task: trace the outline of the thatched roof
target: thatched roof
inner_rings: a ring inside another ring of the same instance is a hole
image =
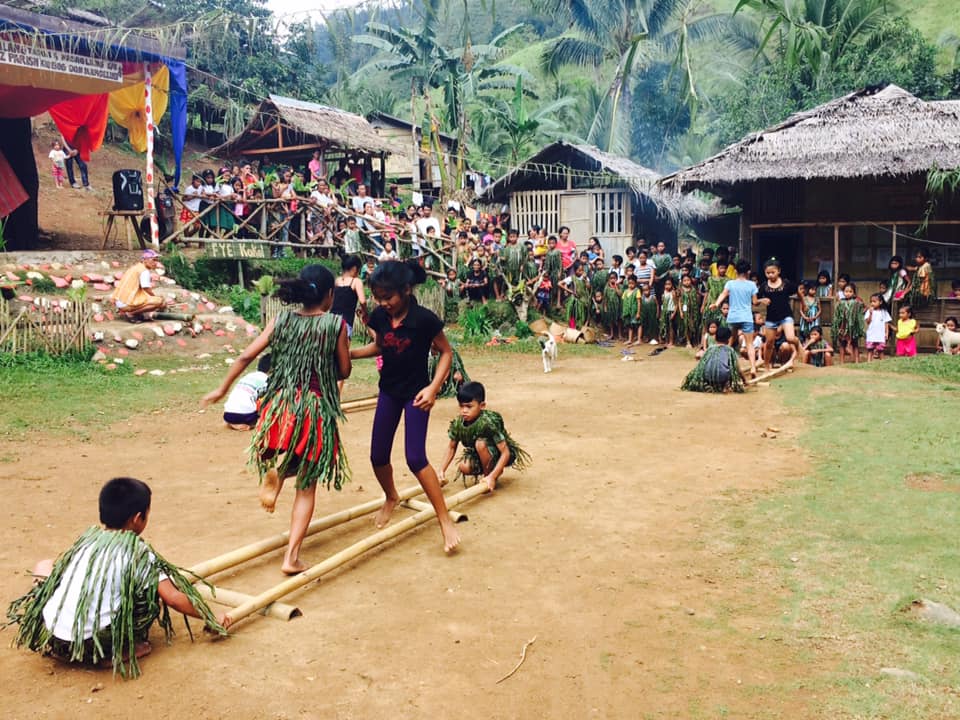
[[[243,131],[220,146],[210,151],[211,156],[231,157],[243,155],[245,151],[272,148],[279,155],[299,147],[302,153],[306,145],[322,147],[326,150],[359,152],[369,154],[388,154],[404,151],[379,135],[365,118],[339,109],[276,95],[271,95],[260,103],[253,117]],[[277,132],[263,132],[279,124],[284,138],[283,147],[279,147]]]
[[[483,201],[504,201],[512,192],[567,189],[568,170],[574,189],[613,187],[626,187],[632,190],[638,198],[650,200],[657,209],[657,213],[675,223],[683,220],[706,217],[709,213],[707,205],[694,196],[686,195],[658,186],[659,174],[626,158],[610,154],[590,145],[574,144],[558,141],[547,146],[486,188],[479,198]]]
[[[904,176],[925,172],[933,167],[960,168],[960,102],[925,102],[897,86],[889,85],[882,89],[872,88],[861,90],[792,116],[780,124],[748,136],[708,159],[665,178],[663,184],[684,190],[701,189],[727,196],[736,185],[767,180],[798,180]]]

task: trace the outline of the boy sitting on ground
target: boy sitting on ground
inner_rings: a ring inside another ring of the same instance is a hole
[[[499,413],[486,409],[484,386],[478,382],[466,382],[456,391],[460,410],[459,416],[451,421],[448,432],[450,444],[439,474],[441,480],[454,458],[458,445],[463,443],[464,449],[458,468],[461,475],[482,476],[490,492],[494,490],[498,479],[506,467],[513,466],[522,471],[530,461],[528,454],[516,443],[505,429],[502,417]]]
[[[740,368],[738,354],[731,346],[732,333],[729,327],[720,327],[716,334],[716,344],[707,349],[695,368],[687,375],[681,386],[682,390],[702,392],[744,392],[746,377]]]
[[[267,385],[270,366],[270,353],[260,356],[257,366],[257,370],[242,377],[233,387],[225,402],[223,416],[224,423],[233,430],[246,431],[252,429],[257,423],[259,416],[259,406],[258,402]]]
[[[157,619],[169,642],[173,632],[170,609],[204,620],[208,628],[224,636],[230,621],[226,615],[218,621],[188,579],[154,551],[140,536],[147,524],[152,494],[145,482],[122,476],[106,482],[99,495],[99,510],[102,527],[92,526],[57,561],[43,560],[33,570],[39,581],[30,592],[10,604],[7,614],[11,624],[20,624],[14,644],[53,655],[68,662],[111,665],[125,677],[139,675],[137,659],[149,653],[148,630]]]

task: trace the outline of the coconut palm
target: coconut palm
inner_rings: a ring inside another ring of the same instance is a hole
[[[633,112],[631,83],[635,75],[655,60],[669,59],[682,75],[687,99],[696,98],[697,92],[690,44],[707,39],[718,40],[723,38],[731,16],[720,14],[699,14],[699,0],[612,0],[589,3],[578,0],[540,0],[546,10],[567,13],[571,21],[571,32],[552,43],[545,51],[542,59],[544,68],[556,76],[564,66],[573,65],[597,68],[598,84],[605,88],[603,107],[595,113],[587,139],[607,151],[628,152],[628,120]],[[603,136],[600,131],[605,118],[609,129]],[[612,65],[612,73],[606,69]]]

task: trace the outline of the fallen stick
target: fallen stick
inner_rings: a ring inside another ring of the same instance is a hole
[[[403,502],[402,505],[407,508],[417,511],[421,511],[429,509],[432,507],[430,503],[415,499],[410,499]],[[464,522],[468,521],[468,517],[465,513],[461,513],[451,509],[448,514],[455,523]]]
[[[768,372],[746,381],[745,385],[755,385],[773,378],[785,373],[788,371],[793,369],[793,362],[792,360],[778,368],[773,369]]]
[[[170,320],[188,322],[194,319],[194,314],[188,313],[183,313],[164,311],[159,311],[154,313],[154,318],[158,320]]]
[[[407,531],[432,519],[435,515],[432,507],[393,524],[342,550],[334,555],[253,598],[228,613],[234,624],[272,603],[316,580],[356,558],[365,552],[398,536]],[[448,508],[453,508],[487,491],[486,485],[479,484],[445,499]]]
[[[190,568],[189,572],[200,578],[204,578],[285,546],[289,539],[289,531],[255,542],[200,563]],[[308,525],[306,536],[310,536],[335,526],[374,512],[383,505],[383,499],[376,499],[314,520]],[[416,485],[399,492],[401,500],[407,500],[423,492],[420,486]]]
[[[495,684],[499,684],[509,678],[517,672],[525,660],[527,648],[534,643],[537,637],[535,636],[525,643],[522,649],[520,660],[512,670],[498,680],[497,680]]]
[[[200,583],[196,588],[204,600],[228,607],[236,607],[250,600],[250,595],[218,587],[214,587],[212,592],[209,586]],[[287,621],[302,615],[298,607],[281,603],[273,603],[262,609],[260,614],[277,619]]]

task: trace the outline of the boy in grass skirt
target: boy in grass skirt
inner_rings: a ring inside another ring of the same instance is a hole
[[[701,392],[736,392],[741,393],[745,391],[745,377],[739,366],[739,357],[737,352],[731,345],[732,334],[730,328],[719,328],[716,335],[716,344],[708,348],[693,370],[688,374],[681,385],[681,390]]]
[[[637,340],[638,344],[645,342],[656,344],[659,333],[659,304],[657,298],[650,285],[645,285],[641,291],[639,302],[639,331]]]
[[[226,615],[218,621],[191,583],[178,569],[160,556],[140,536],[148,522],[152,493],[146,483],[132,478],[120,477],[108,481],[99,492],[99,511],[102,527],[91,527],[57,561],[45,560],[37,564],[34,574],[41,578],[30,592],[10,604],[7,613],[9,624],[19,624],[15,644],[53,655],[65,661],[93,664],[109,664],[124,677],[139,675],[138,659],[149,653],[148,630],[158,620],[169,643],[173,631],[170,609],[204,620],[208,628],[224,636],[231,619]]]
[[[462,444],[464,448],[458,468],[459,474],[482,476],[489,490],[494,491],[498,479],[506,467],[513,466],[522,471],[530,463],[530,457],[507,432],[501,414],[486,409],[484,385],[477,382],[467,382],[457,391],[457,398],[460,409],[460,415],[451,421],[448,431],[450,442],[446,456],[439,472],[440,477],[444,478],[447,469],[453,461],[458,446]]]

